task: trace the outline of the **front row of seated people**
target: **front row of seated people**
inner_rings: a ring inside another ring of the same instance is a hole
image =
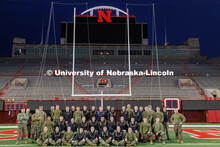
[[[155,134],[157,141],[162,140],[162,144],[165,144],[165,134],[163,131],[163,124],[161,123],[159,118],[156,118],[156,122],[153,125],[153,132],[151,126],[152,125],[147,122],[147,118],[144,118],[142,123],[140,124],[139,133],[137,129],[137,128],[131,125],[129,126],[127,130],[123,130],[118,124],[115,131],[111,130],[106,124],[105,126],[104,124],[99,134],[97,130],[95,130],[95,126],[91,126],[89,131],[84,129],[86,128],[80,127],[79,127],[78,131],[74,132],[73,132],[70,124],[67,128],[67,131],[63,131],[61,132],[59,127],[58,126],[56,127],[54,132],[48,129],[49,128],[44,126],[43,131],[40,135],[40,136],[36,141],[38,145],[57,145],[55,146],[62,145],[67,145],[80,146],[84,145],[97,146],[98,144],[106,146],[110,146],[111,144],[117,146],[125,146],[123,145],[132,146],[136,146],[139,140],[145,143],[150,140],[150,144],[153,144],[153,137]],[[132,117],[131,122],[132,125],[132,120],[135,123]]]

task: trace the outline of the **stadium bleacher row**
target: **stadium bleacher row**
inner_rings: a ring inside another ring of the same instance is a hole
[[[179,60],[166,60],[164,59],[160,61],[159,68],[161,71],[166,70],[174,71],[175,76],[160,77],[160,87],[159,84],[158,77],[139,77],[135,76],[131,78],[132,88],[132,96],[137,97],[162,97],[197,98],[205,98],[199,92],[197,88],[195,87],[191,89],[180,89],[178,86],[178,79],[184,79],[191,78],[198,84],[200,88],[205,88],[220,89],[220,67],[215,66],[206,60],[182,60],[185,70],[180,64]],[[38,81],[38,76],[40,68],[41,59],[21,59],[5,58],[0,60],[0,64],[1,68],[0,73],[0,90],[4,89],[4,87],[12,82],[13,78],[28,78],[28,86],[24,89],[13,89],[9,87],[2,97],[10,97],[14,98],[19,97],[70,97],[72,88],[71,83],[71,77],[65,77],[43,76],[39,83]],[[76,87],[74,93],[79,94],[87,93],[88,94],[98,94],[101,90],[105,94],[109,94],[113,93],[117,94],[122,93],[127,94],[128,90],[122,91],[128,87],[128,77],[116,76],[106,76],[102,77],[96,76],[92,78],[85,76],[76,76],[75,81]],[[91,69],[95,71],[102,70],[119,70],[124,71],[128,70],[127,64],[124,64],[122,60],[105,60],[105,62],[98,60],[93,60],[91,66],[90,61],[76,61],[75,70],[89,70]],[[44,74],[48,70],[54,70],[59,68],[63,70],[72,70],[72,64],[71,59],[60,60],[60,66],[57,65],[55,59],[47,59],[44,68]],[[131,61],[131,70],[146,70],[149,65],[149,70],[156,70],[157,68],[156,61],[151,65],[151,61],[143,60],[139,60]],[[110,88],[96,87],[96,81],[101,78],[110,79],[113,86]],[[186,70],[190,75],[186,75]]]

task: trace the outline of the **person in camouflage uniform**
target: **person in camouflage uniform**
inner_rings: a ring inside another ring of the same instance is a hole
[[[131,105],[129,104],[127,104],[127,109],[126,110],[128,114],[127,122],[128,121],[129,123],[132,116],[133,110],[132,108],[131,110]]]
[[[164,112],[160,112],[160,107],[156,107],[156,112],[154,114],[154,118],[153,116],[154,120],[153,122],[155,123],[156,122],[156,118],[159,118],[161,123],[163,123],[164,118],[163,113]]]
[[[106,146],[110,146],[110,145],[112,139],[111,134],[109,131],[108,133],[107,126],[104,126],[102,132],[100,132],[99,138],[100,146],[105,145]]]
[[[151,115],[149,116],[148,116],[150,120],[148,120],[148,124],[149,122],[152,126],[153,123],[153,120],[155,112],[156,111],[152,110],[152,105],[148,105],[148,110],[149,108],[148,115]]]
[[[30,109],[28,108],[27,107],[26,112],[29,118],[27,122],[27,126],[28,136],[29,140],[31,137],[31,128],[32,114],[30,113]]]
[[[82,122],[82,117],[84,116],[82,111],[80,111],[80,107],[78,106],[77,105],[76,110],[73,114],[73,119],[74,117],[75,122],[77,125],[78,126],[80,125],[78,124]]]
[[[44,127],[42,127],[44,123],[46,120],[46,114],[43,110],[43,106],[39,106],[39,113],[41,116],[40,124],[40,128],[39,128],[42,132],[43,128]]]
[[[136,146],[137,142],[138,144],[138,139],[134,133],[133,134],[132,128],[128,128],[128,132],[125,137],[125,142],[127,146]]]
[[[32,129],[31,127],[32,132],[31,135],[32,133],[31,142],[32,144],[33,142],[33,140],[35,140],[39,138],[40,136],[41,130],[39,129],[41,124],[40,122],[41,120],[41,115],[39,113],[39,109],[36,109],[34,114],[32,116]]]
[[[45,122],[43,126],[43,128],[47,127],[48,128],[48,132],[52,132],[51,133],[53,132],[56,125],[55,124],[52,120],[51,122],[51,118],[52,117],[48,116],[46,121]]]
[[[174,129],[176,138],[176,142],[179,142],[179,136],[180,134],[181,144],[183,144],[183,140],[182,129],[182,125],[186,120],[184,116],[182,114],[178,113],[178,109],[176,109],[175,108],[174,113],[171,117],[171,121],[174,125]]]
[[[112,144],[116,146],[124,146],[125,142],[125,137],[123,131],[121,131],[120,126],[117,126],[116,130],[113,134]]]
[[[93,146],[97,146],[98,140],[98,133],[96,132],[95,131],[94,127],[91,127],[90,130],[91,131],[87,133],[86,138],[87,145]]]
[[[21,109],[21,114],[20,112],[17,116],[18,124],[18,131],[17,140],[16,144],[18,144],[20,139],[20,134],[22,134],[22,138],[25,144],[27,143],[26,140],[26,131],[27,127],[26,125],[29,118],[28,114],[25,113],[25,109],[23,109],[25,108]]]
[[[72,142],[73,146],[80,146],[85,145],[86,139],[86,137],[84,133],[83,128],[80,128],[79,131],[74,138]]]
[[[37,142],[36,140],[38,146],[42,146],[40,145],[44,146],[47,146],[49,144],[49,140],[51,136],[51,133],[49,132],[47,127],[45,127],[44,126],[43,131],[40,136],[38,140],[37,138]]]
[[[147,121],[147,118],[143,118],[143,121],[140,125],[140,130],[139,130],[141,135],[141,139],[143,139],[143,142],[147,142],[147,139],[149,135],[150,140],[150,144],[154,144],[153,143],[152,139],[153,141],[153,135],[152,131],[151,124],[150,125]]]
[[[158,143],[159,141],[160,137],[162,141],[162,144],[165,144],[165,133],[163,132],[164,130],[163,125],[160,121],[160,118],[156,118],[156,122],[154,123],[152,127],[153,127],[153,131],[156,137]]]
[[[55,130],[55,132],[53,132],[51,138],[50,137],[49,142],[50,144],[56,146],[54,145],[58,146],[61,145],[62,139],[62,134],[59,130],[59,127],[56,127]]]
[[[52,118],[55,123],[56,125],[59,119],[62,114],[62,112],[59,107],[59,105],[56,105],[56,109],[52,112]]]
[[[66,145],[70,146],[74,137],[74,133],[71,131],[71,127],[69,126],[68,126],[67,130],[63,135],[62,141],[62,145]]]

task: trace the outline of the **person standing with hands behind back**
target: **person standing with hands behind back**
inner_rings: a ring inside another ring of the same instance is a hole
[[[183,124],[186,120],[184,116],[178,112],[178,109],[176,109],[175,108],[174,113],[171,117],[171,121],[174,125],[174,129],[176,138],[176,141],[174,142],[179,142],[179,136],[180,134],[181,144],[183,144],[183,140],[182,129],[182,122]]]

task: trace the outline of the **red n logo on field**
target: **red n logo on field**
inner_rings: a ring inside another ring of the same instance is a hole
[[[106,22],[112,22],[111,17],[111,12],[113,11],[109,10],[106,11],[107,15],[105,14],[103,10],[98,10],[99,16],[98,22],[103,22],[103,18],[104,18]]]
[[[184,132],[194,135],[192,137],[199,139],[220,139],[220,136],[218,135],[214,135],[216,134],[220,134],[220,129],[183,129]],[[206,131],[207,132],[202,132],[202,131]]]

